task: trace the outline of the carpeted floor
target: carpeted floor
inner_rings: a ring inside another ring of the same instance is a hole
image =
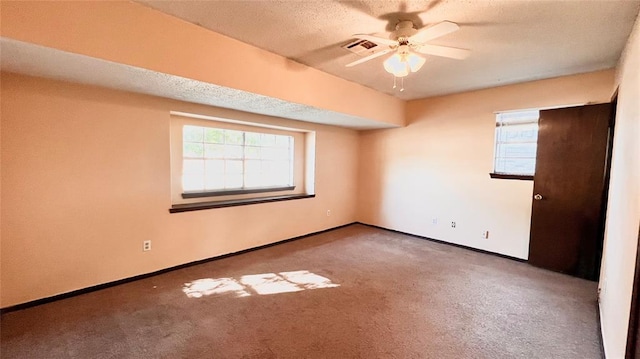
[[[3,315],[1,319],[1,358],[231,358],[601,358],[596,309],[596,283],[532,267],[527,264],[360,225],[346,227],[284,244],[198,265],[83,295]]]

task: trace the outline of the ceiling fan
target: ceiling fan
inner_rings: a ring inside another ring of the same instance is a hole
[[[411,72],[415,72],[419,70],[425,62],[425,58],[415,54],[418,53],[432,55],[456,59],[463,59],[469,56],[470,50],[451,47],[427,44],[427,42],[453,32],[459,30],[459,26],[453,22],[445,21],[436,24],[419,30],[415,28],[412,21],[405,20],[398,23],[393,31],[388,38],[364,34],[355,34],[353,37],[364,40],[369,41],[381,46],[388,46],[388,48],[350,63],[345,66],[351,67],[368,61],[395,51],[396,53],[384,61],[384,67],[386,71],[392,74],[396,77],[405,77]]]

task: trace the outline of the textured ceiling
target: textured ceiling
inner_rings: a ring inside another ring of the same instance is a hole
[[[361,130],[366,129],[387,128],[392,126],[381,122],[296,103],[194,80],[85,56],[5,38],[0,38],[0,63],[3,71],[18,73],[104,87],[191,102],[271,116],[316,123],[339,126]]]
[[[407,100],[609,68],[616,65],[640,7],[640,0],[604,1],[479,0],[393,1],[178,1],[145,1],[138,2],[228,36],[281,55],[337,76]],[[381,67],[385,56],[351,68],[343,66],[359,57],[339,47],[351,40],[354,33],[381,34],[386,37],[399,20],[412,20],[419,28],[445,20],[456,22],[461,27],[459,31],[434,40],[429,43],[471,49],[473,54],[465,60],[455,60],[430,56],[422,70],[406,78],[404,93],[392,88],[393,78]]]

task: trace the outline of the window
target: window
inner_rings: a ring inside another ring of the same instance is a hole
[[[251,132],[203,126],[185,125],[182,132],[183,144],[182,186],[185,196],[197,194],[227,194],[231,191],[240,192],[248,190],[258,190],[293,189],[294,140],[293,136],[268,133]]]
[[[537,145],[539,110],[528,110],[523,111],[500,113],[496,116],[495,145],[494,174],[510,175],[533,176],[535,171]]]
[[[238,118],[230,119],[172,111],[170,119],[170,133],[171,213],[188,211],[313,197],[315,189],[315,131],[283,126],[288,121],[239,112],[231,112]]]

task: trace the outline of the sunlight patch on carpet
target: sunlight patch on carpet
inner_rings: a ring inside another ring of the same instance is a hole
[[[298,292],[305,290],[340,287],[329,279],[306,270],[298,271],[244,275],[238,279],[230,278],[219,278],[215,279],[211,278],[198,279],[184,284],[183,291],[189,298],[200,298],[204,296],[209,296],[232,295],[236,297],[247,297],[253,294],[266,295],[282,293]]]

